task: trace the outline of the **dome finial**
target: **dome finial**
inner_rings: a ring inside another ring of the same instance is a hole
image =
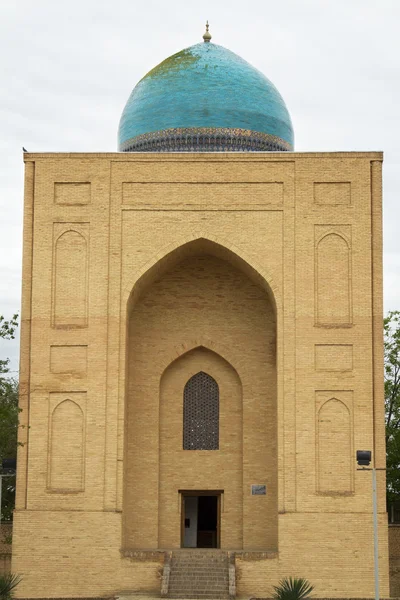
[[[206,31],[203,36],[203,41],[209,43],[212,37],[210,33],[209,32],[209,24],[207,19],[206,26]]]

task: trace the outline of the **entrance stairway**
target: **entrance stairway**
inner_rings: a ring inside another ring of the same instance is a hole
[[[169,579],[165,583],[163,596],[176,599],[228,599],[234,597],[234,568],[232,581],[232,569],[227,552],[214,549],[183,549],[172,552],[169,563],[165,568]]]

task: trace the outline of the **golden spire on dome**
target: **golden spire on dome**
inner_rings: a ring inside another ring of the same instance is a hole
[[[203,41],[209,43],[212,37],[210,33],[209,32],[209,24],[207,19],[206,26],[206,31],[203,36]]]

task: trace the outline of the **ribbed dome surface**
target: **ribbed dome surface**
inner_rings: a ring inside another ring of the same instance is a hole
[[[273,84],[260,72],[234,53],[216,44],[203,42],[190,47],[166,59],[147,74],[134,88],[122,114],[119,129],[119,151],[155,151],[282,150],[293,150],[293,131],[290,116],[282,98]]]

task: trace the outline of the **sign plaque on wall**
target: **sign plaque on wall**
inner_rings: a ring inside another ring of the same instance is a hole
[[[266,495],[266,485],[264,484],[252,484],[251,487],[251,495]]]

